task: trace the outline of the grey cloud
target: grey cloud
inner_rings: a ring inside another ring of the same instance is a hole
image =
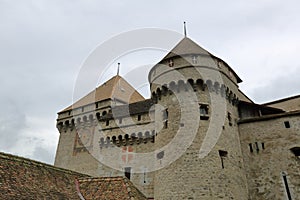
[[[51,150],[48,149],[43,147],[44,146],[38,146],[34,149],[33,156],[32,154],[33,159],[37,160],[41,160],[41,161],[53,164],[54,163],[55,151]]]
[[[259,103],[265,103],[269,101],[273,101],[278,99],[287,97],[295,95],[299,95],[300,89],[300,81],[299,77],[300,71],[300,66],[298,69],[292,70],[294,71],[284,73],[280,76],[274,78],[268,81],[264,86],[258,87],[250,91],[251,96],[253,96],[255,101]]]
[[[1,99],[0,102],[0,108],[1,112],[0,121],[0,149],[2,150],[6,150],[10,151],[15,145],[22,136],[22,131],[26,126],[26,118],[24,114],[20,110],[13,100],[5,99]]]

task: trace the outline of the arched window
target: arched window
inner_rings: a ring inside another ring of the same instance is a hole
[[[300,147],[294,147],[290,149],[293,154],[300,159]]]

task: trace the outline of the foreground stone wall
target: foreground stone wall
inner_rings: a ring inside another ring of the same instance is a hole
[[[290,150],[294,147],[300,147],[300,115],[287,115],[270,116],[255,120],[244,120],[239,124],[239,128],[241,141],[241,145],[246,168],[247,177],[249,188],[250,199],[253,200],[280,199],[288,199],[287,186],[292,199],[300,199],[300,159]],[[283,182],[286,175],[287,185]]]

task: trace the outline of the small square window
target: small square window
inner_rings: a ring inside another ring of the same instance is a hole
[[[199,112],[200,110],[200,115],[208,115],[208,105],[200,105],[200,106],[199,110],[200,108]]]
[[[289,121],[286,121],[284,122],[285,128],[290,128],[290,122]]]
[[[209,109],[208,105],[202,104],[199,105],[200,119],[203,120],[208,120],[209,118],[208,113],[209,115]]]

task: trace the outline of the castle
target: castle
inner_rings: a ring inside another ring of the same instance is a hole
[[[243,82],[226,62],[210,53],[185,36],[164,58],[151,69],[148,76],[151,93],[151,99],[145,99],[125,80],[118,74],[70,106],[58,113],[57,125],[60,135],[55,162],[55,166],[96,177],[108,177],[125,176],[149,199],[180,199],[234,199],[238,200],[257,199],[300,199],[300,95],[260,105],[255,103],[239,90],[238,84]]]

